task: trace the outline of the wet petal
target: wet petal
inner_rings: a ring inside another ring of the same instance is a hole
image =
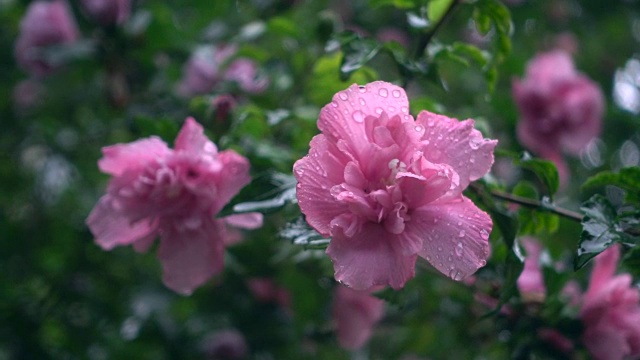
[[[157,137],[154,136],[149,138],[138,140],[130,143],[113,145],[102,148],[103,157],[98,161],[98,165],[101,171],[115,176],[119,176],[129,169],[137,169],[152,161],[161,160],[172,153],[165,143]]]

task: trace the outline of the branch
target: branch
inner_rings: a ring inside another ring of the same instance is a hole
[[[419,42],[414,55],[414,59],[419,59],[423,54],[426,48],[432,39],[438,31],[451,17],[454,11],[458,6],[461,2],[461,0],[454,0],[447,9],[445,13],[442,17],[430,31],[423,37],[419,39]]]
[[[510,202],[531,208],[547,211],[577,222],[582,222],[583,218],[583,215],[577,212],[554,205],[552,203],[523,197],[515,195],[505,192],[493,189],[489,190],[489,192],[493,197]],[[487,189],[475,183],[470,184],[470,186],[474,191],[478,192],[482,191],[486,193]]]

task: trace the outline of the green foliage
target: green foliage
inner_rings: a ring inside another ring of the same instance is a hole
[[[601,172],[589,178],[582,186],[583,191],[609,185],[617,186],[625,191],[625,199],[627,202],[640,203],[640,166],[623,168],[617,173],[606,171]]]

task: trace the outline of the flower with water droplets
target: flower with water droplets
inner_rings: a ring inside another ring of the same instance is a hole
[[[226,227],[253,229],[262,225],[262,215],[257,213],[237,214],[222,218],[215,218],[219,211],[250,181],[248,160],[232,150],[221,151],[204,135],[202,126],[192,118],[188,117],[175,142],[175,149],[170,149],[160,138],[152,137],[125,144],[116,144],[102,149],[104,157],[98,162],[99,168],[112,176],[105,194],[91,212],[86,221],[98,244],[105,250],[124,245],[132,245],[136,251],[144,252],[150,247],[156,237],[160,237],[158,255],[163,267],[163,281],[170,289],[183,294],[189,294],[215,274],[222,270],[225,245],[235,241],[238,237]]]
[[[460,121],[425,111],[421,112],[416,120],[410,115],[408,99],[403,89],[392,84],[379,81],[362,86],[353,85],[335,95],[332,102],[321,110],[318,123],[321,133],[311,140],[309,154],[295,163],[294,172],[297,179],[297,198],[309,224],[324,236],[332,238],[327,252],[333,261],[336,279],[354,289],[364,290],[379,285],[388,285],[396,289],[403,287],[406,281],[414,276],[416,259],[421,256],[442,273],[460,281],[485,265],[489,252],[488,236],[492,228],[491,218],[461,193],[471,182],[485,175],[493,164],[493,150],[498,141],[485,139],[473,126],[473,120]]]

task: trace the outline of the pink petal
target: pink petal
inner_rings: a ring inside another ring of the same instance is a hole
[[[335,289],[334,299],[332,309],[333,317],[336,323],[337,338],[340,346],[346,349],[357,349],[363,346],[367,342],[371,335],[375,324],[382,318],[384,309],[384,302],[366,292],[353,290],[339,284]]]
[[[423,238],[423,248],[419,255],[427,260],[439,271],[455,280],[461,280],[471,275],[479,268],[485,265],[490,249],[488,240],[492,227],[492,221],[488,214],[479,209],[467,197],[460,197],[458,201],[454,201],[443,203],[433,203],[418,209],[414,212],[406,230]]]
[[[214,143],[209,140],[204,134],[203,128],[193,117],[188,117],[185,122],[176,139],[174,147],[176,151],[184,151],[198,156],[207,155],[213,157],[215,157],[217,153],[217,148]]]
[[[594,82],[584,76],[579,76],[574,79],[570,89],[565,96],[562,97],[563,105],[567,114],[567,128],[561,136],[560,140],[561,144],[566,151],[574,155],[578,155],[585,147],[589,142],[600,134],[602,130],[602,118],[605,107],[605,100],[601,90]]]
[[[221,171],[215,181],[217,188],[216,200],[217,204],[212,211],[215,213],[219,212],[233,197],[239,193],[242,188],[251,182],[251,178],[249,172],[250,164],[247,158],[244,157],[232,150],[226,150],[218,153],[218,161],[222,164]]]
[[[98,165],[101,171],[116,176],[120,176],[126,171],[132,169],[138,169],[143,166],[152,161],[161,160],[172,153],[165,143],[157,137],[154,136],[149,138],[138,140],[130,143],[113,145],[102,148],[103,157],[99,160]]]
[[[132,224],[130,218],[118,211],[113,199],[108,194],[100,198],[100,199],[87,218],[86,223],[95,238],[96,243],[106,250],[110,250],[117,246],[133,244],[140,239],[154,238],[156,231],[154,226],[150,225],[146,219]]]
[[[620,254],[619,245],[615,245],[610,247],[595,257],[588,289],[585,298],[592,298],[606,286],[615,275]]]
[[[251,213],[236,214],[227,216],[222,219],[229,225],[236,228],[246,229],[251,230],[259,228],[263,225],[263,214],[256,212],[249,212]]]
[[[595,327],[588,327],[583,334],[583,343],[595,360],[623,360],[625,356],[630,354],[631,349],[624,338],[615,327],[610,326],[604,322],[602,322]]]
[[[542,245],[535,239],[530,237],[526,237],[521,240],[522,244],[525,249],[527,254],[525,260],[523,270],[517,280],[517,286],[522,296],[525,300],[544,300],[546,293],[546,289],[543,276],[540,265],[540,255],[542,251]]]
[[[388,285],[395,289],[402,288],[407,281],[414,276],[416,255],[404,255],[402,246],[404,234],[396,235],[387,232],[381,224],[365,223],[360,231],[351,238],[345,236],[341,228],[337,227],[333,228],[333,236],[329,246],[326,251],[334,263],[335,279],[356,290],[366,290],[378,285]]]
[[[167,228],[161,235],[161,240],[157,255],[163,266],[163,281],[167,287],[183,295],[189,295],[198,287],[222,270],[224,257],[224,244],[223,240],[224,230],[223,224],[218,221],[212,221],[205,225],[192,230],[184,229],[179,231],[172,227]]]
[[[353,85],[335,95],[331,103],[322,108],[317,125],[324,135],[334,142],[340,139],[346,140],[357,149],[364,145],[367,140],[364,124],[371,121],[364,119],[370,116],[377,118],[384,112],[390,118],[397,115],[408,121],[412,119],[409,113],[409,104],[406,94],[402,88],[386,82],[376,81],[363,86]]]
[[[323,135],[317,135],[311,140],[309,155],[297,161],[294,165],[294,174],[298,182],[296,189],[296,195],[302,212],[306,215],[306,219],[311,226],[324,236],[330,236],[330,223],[334,218],[348,210],[345,203],[336,201],[329,191],[332,187],[345,181],[344,176],[351,177],[351,172],[345,172],[345,165],[348,159],[332,145],[327,140]]]
[[[423,126],[426,130],[422,139],[424,145],[422,146],[423,156],[432,163],[441,163],[450,165],[460,177],[460,183],[455,195],[459,194],[469,183],[482,177],[490,170],[494,160],[493,151],[497,144],[497,140],[484,139],[481,133],[474,128],[474,120],[467,120],[460,122],[458,120],[425,111],[421,111],[416,121],[418,125]]]

